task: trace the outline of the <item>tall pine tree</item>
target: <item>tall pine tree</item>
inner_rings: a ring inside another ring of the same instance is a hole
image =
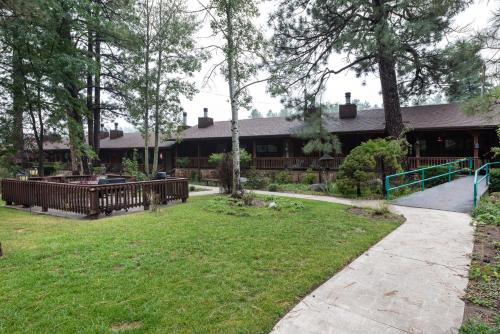
[[[311,1],[293,0],[282,0],[270,22],[274,28],[274,45],[276,58],[271,68],[273,75],[272,91],[277,94],[287,94],[293,98],[288,101],[292,104],[302,103],[305,89],[312,97],[319,93],[331,76],[351,69],[359,76],[376,71],[380,78],[385,115],[387,134],[394,137],[400,136],[404,130],[400,109],[400,99],[405,99],[413,95],[427,94],[442,77],[440,62],[442,51],[435,47],[451,29],[452,18],[469,5],[472,0],[446,1],[422,0],[407,1],[385,0],[315,0]],[[345,56],[346,62],[341,64],[334,64],[332,58],[335,53]]]

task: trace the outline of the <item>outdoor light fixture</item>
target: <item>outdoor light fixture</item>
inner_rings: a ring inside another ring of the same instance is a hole
[[[19,173],[16,175],[18,180],[23,181],[28,181],[29,177],[29,176],[24,173]]]
[[[437,142],[442,142],[443,141],[441,137],[439,136],[438,135]]]
[[[32,168],[27,172],[29,172],[29,176],[34,177],[38,176],[38,169],[36,168]]]

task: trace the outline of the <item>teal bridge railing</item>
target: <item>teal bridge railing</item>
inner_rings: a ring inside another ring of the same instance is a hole
[[[491,166],[498,165],[500,165],[500,162],[490,162],[485,164],[476,170],[474,176],[473,194],[474,198],[474,208],[477,207],[478,201],[478,185],[479,185],[484,181],[486,182],[486,186],[488,186],[490,182],[490,176]],[[484,175],[481,176],[481,172],[482,174],[484,170]]]
[[[443,177],[448,177],[448,181],[452,181],[452,176],[457,173],[466,172],[470,175],[472,174],[473,166],[473,158],[463,158],[455,161],[437,165],[425,167],[413,170],[398,173],[386,176],[385,181],[385,185],[386,199],[391,199],[391,192],[395,191],[395,190],[420,184],[421,190],[425,190],[426,182]],[[418,180],[393,186],[391,186],[391,180],[397,178],[408,176],[409,175],[417,175],[419,176]],[[426,177],[427,171],[447,166],[448,168],[447,172],[436,175],[430,177]],[[458,164],[458,170],[453,168]]]

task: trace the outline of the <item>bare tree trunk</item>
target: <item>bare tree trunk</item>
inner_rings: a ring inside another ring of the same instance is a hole
[[[153,166],[152,175],[155,176],[158,170],[159,145],[160,117],[159,112],[160,114],[160,88],[161,82],[162,60],[162,52],[163,48],[161,46],[158,51],[157,66],[156,86],[155,97],[155,110],[154,141],[154,145]],[[159,5],[158,20],[159,24],[162,24],[162,6],[163,0],[159,0]]]
[[[232,144],[233,176],[232,174],[232,187],[231,192],[233,197],[239,196],[241,191],[240,174],[241,176],[240,163],[239,132],[238,105],[235,94],[236,88],[234,62],[235,64],[234,56],[235,47],[234,44],[233,21],[233,10],[229,2],[226,6],[227,34],[228,51],[227,52],[228,72],[229,92],[232,116],[231,122]]]
[[[151,11],[150,4],[149,0],[146,0],[146,39],[145,62],[145,74],[146,78],[145,87],[145,99],[144,122],[144,147],[145,145],[144,154],[144,166],[146,175],[149,176],[150,174],[149,159],[149,84],[150,80],[149,75],[150,48],[150,39]]]

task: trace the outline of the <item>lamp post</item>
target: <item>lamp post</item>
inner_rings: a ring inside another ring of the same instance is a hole
[[[329,170],[329,162],[335,159],[330,155],[326,153],[321,157],[320,157],[318,161],[320,167],[324,172]],[[325,174],[325,189],[328,189],[328,178]]]

